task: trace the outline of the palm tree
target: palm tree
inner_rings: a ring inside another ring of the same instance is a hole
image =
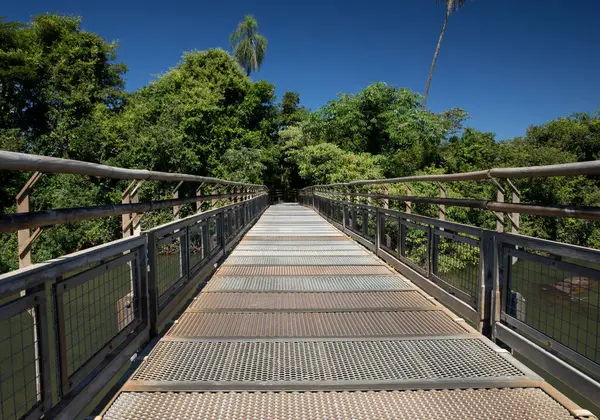
[[[423,109],[425,109],[431,81],[434,69],[438,56],[444,35],[446,28],[448,20],[452,12],[456,11],[467,3],[468,0],[437,0],[437,3],[441,3],[445,2],[447,7],[446,13],[441,32],[435,53],[433,59],[430,70],[425,90],[423,102]]]
[[[233,55],[245,70],[248,77],[252,71],[257,72],[263,61],[267,47],[267,39],[257,33],[258,29],[258,23],[254,17],[250,15],[246,15],[243,21],[239,23],[236,29],[231,35],[230,42],[233,49]]]

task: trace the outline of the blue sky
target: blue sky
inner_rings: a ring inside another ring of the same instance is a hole
[[[145,84],[177,63],[184,51],[217,47],[227,48],[229,35],[246,13],[253,13],[259,21],[261,33],[269,39],[269,46],[263,68],[253,78],[267,80],[275,84],[280,97],[285,90],[300,91],[302,105],[315,109],[342,92],[356,92],[372,82],[381,81],[422,92],[443,20],[444,7],[433,0],[355,1],[306,0],[301,2],[271,1],[254,2],[242,1],[75,0],[3,0],[1,13],[11,20],[27,21],[36,13],[55,12],[82,16],[84,28],[119,42],[119,60],[128,64],[127,89],[133,90]],[[590,112],[600,109],[600,86],[599,79],[600,3],[596,0],[507,0],[501,1],[473,0],[450,19],[433,80],[428,104],[435,112],[460,105],[472,116],[469,125],[482,130],[496,132],[499,139],[523,135],[527,127],[578,111]]]

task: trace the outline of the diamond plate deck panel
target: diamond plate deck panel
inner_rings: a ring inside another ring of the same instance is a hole
[[[450,390],[319,392],[211,392],[204,393],[122,392],[104,416],[104,420],[131,420],[216,419],[313,419],[391,419],[420,420],[439,419],[448,420],[481,419],[499,420],[512,419],[545,420],[573,420],[573,415],[540,389],[530,388],[506,388],[502,389],[474,389]]]
[[[390,276],[393,274],[387,267],[381,265],[363,266],[241,266],[223,265],[216,273],[215,278],[221,276],[288,276],[292,277],[297,276],[377,276],[385,275]],[[400,277],[394,276],[396,278],[400,279]]]
[[[440,339],[436,340],[329,341],[241,341],[237,342],[217,341],[160,341],[132,377],[132,381],[187,382],[244,382],[249,383],[268,382],[276,386],[290,382],[345,381],[364,383],[371,381],[393,381],[491,378],[520,379],[526,375],[518,368],[478,339]]]
[[[417,311],[413,312],[275,312],[268,313],[256,312],[184,313],[166,335],[176,337],[265,337],[269,338],[282,337],[329,337],[380,336],[396,337],[401,336],[433,336],[466,334],[467,331],[442,311]]]
[[[276,310],[296,310],[300,309],[309,310],[359,310],[385,308],[413,308],[434,307],[433,303],[417,291],[403,291],[401,292],[342,292],[330,293],[326,292],[318,293],[249,293],[245,292],[233,293],[200,293],[190,306],[189,310],[245,310],[253,309]]]
[[[278,292],[283,291],[315,292],[320,291],[328,292],[337,291],[366,291],[409,290],[415,288],[411,283],[395,276],[342,276],[330,277],[326,276],[318,277],[245,277],[223,276],[214,276],[207,284],[204,289],[205,292],[220,291],[274,291]]]
[[[344,266],[354,265],[359,266],[367,266],[369,265],[380,266],[380,262],[375,260],[372,256],[367,255],[363,256],[352,256],[348,257],[342,256],[326,256],[322,257],[306,256],[293,256],[289,257],[281,256],[247,256],[249,257],[231,255],[224,263],[225,266],[252,266],[256,265],[263,266],[335,266],[337,265]]]

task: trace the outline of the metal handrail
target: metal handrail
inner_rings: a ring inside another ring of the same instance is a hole
[[[553,281],[560,287],[577,286],[581,280],[583,291],[587,279],[597,281],[600,277],[600,254],[599,250],[481,228],[391,209],[370,205],[349,201],[351,194],[320,194],[310,191],[299,196],[300,204],[313,208],[339,229],[377,255],[418,286],[470,323],[482,333],[509,346],[584,397],[593,400],[600,395],[600,358],[586,347],[595,348],[596,329],[589,329],[585,320],[580,327],[577,319],[563,319],[556,306],[556,300],[542,301],[540,297],[546,289],[539,288],[540,282],[535,273],[543,273],[549,269],[564,274]],[[467,245],[476,257],[464,260],[473,267],[463,272],[460,266],[453,272],[447,261],[461,254],[456,250]],[[556,322],[568,322],[569,337],[565,338],[547,326]],[[421,231],[423,241],[409,247],[408,229]],[[581,330],[593,337],[590,345],[571,341],[572,337],[580,337]],[[541,321],[528,314],[547,310],[550,320]],[[521,260],[535,267],[521,266],[521,272],[513,268]],[[594,308],[594,304],[582,299],[580,305]],[[446,269],[439,269],[442,256],[446,259]],[[442,247],[438,246],[442,238],[447,243]],[[423,260],[413,259],[422,255]],[[520,295],[526,289],[529,294]],[[458,271],[460,278],[453,277]]]
[[[266,186],[262,185],[231,181],[215,178],[186,174],[151,171],[140,169],[129,169],[75,160],[28,154],[14,152],[0,151],[0,170],[35,171],[53,173],[75,174],[126,180],[149,180],[202,183],[233,186],[250,187],[267,191]]]
[[[96,219],[104,217],[141,213],[184,205],[202,201],[221,199],[246,199],[268,193],[268,187],[261,185],[224,180],[216,178],[176,173],[157,172],[144,170],[123,168],[74,160],[11,152],[0,151],[0,170],[36,171],[36,175],[42,172],[84,175],[134,181],[123,194],[137,193],[140,184],[134,188],[135,181],[155,180],[160,181],[171,181],[180,183],[187,182],[205,185],[213,185],[213,192],[217,186],[234,187],[233,193],[214,193],[189,197],[143,202],[129,202],[121,204],[115,204],[75,208],[65,208],[32,212],[27,208],[23,210],[18,209],[17,214],[7,214],[0,216],[0,233],[17,231],[32,228],[38,228],[76,221]],[[38,177],[34,176],[22,191],[28,191]]]
[[[443,174],[421,175],[393,178],[355,181],[344,183],[321,184],[303,188],[301,191],[308,188],[327,187],[343,187],[373,184],[386,184],[416,182],[447,181],[466,181],[500,179],[510,179],[544,177],[569,176],[588,175],[586,176],[600,175],[600,160],[593,161],[539,166],[508,168],[494,168],[486,170],[451,174]]]

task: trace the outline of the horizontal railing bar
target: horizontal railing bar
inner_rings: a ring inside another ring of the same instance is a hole
[[[499,232],[494,234],[499,245],[508,244],[545,252],[566,257],[592,262],[600,263],[600,250],[585,247],[577,245],[569,244],[522,235],[518,235]]]
[[[0,233],[13,232],[18,230],[36,227],[42,227],[71,222],[87,220],[133,213],[141,213],[174,207],[174,206],[194,203],[199,200],[197,196],[187,198],[152,201],[140,203],[122,204],[75,208],[67,208],[34,212],[9,214],[0,216]]]
[[[600,278],[600,271],[582,265],[574,264],[527,252],[517,249],[508,249],[506,253],[509,256],[546,266],[552,267],[570,274],[575,274],[592,279],[596,279]]]
[[[35,307],[43,296],[44,292],[42,291],[32,294],[26,294],[25,296],[19,297],[0,306],[0,320],[4,321],[16,315],[26,311]]]
[[[82,268],[99,261],[142,246],[146,244],[146,236],[136,236],[128,238],[121,239],[54,259],[39,263],[3,274],[0,274],[0,297],[14,294],[33,287],[47,280],[54,279],[66,273]]]
[[[116,258],[77,274],[64,280],[58,281],[57,286],[56,293],[63,293],[73,288],[81,285],[97,277],[107,271],[117,267],[117,266],[125,264],[138,258],[138,254],[135,252],[130,252],[116,257]]]
[[[1,151],[0,156],[0,170],[34,171],[54,173],[65,173],[127,180],[143,180],[176,181],[203,183],[259,188],[266,189],[263,185],[224,180],[216,178],[185,174],[143,170],[144,169],[129,169],[74,160],[13,152]]]
[[[465,243],[472,246],[476,247],[480,247],[481,243],[480,241],[475,239],[463,236],[443,230],[437,227],[434,227],[433,232],[434,234],[451,240],[457,242]]]
[[[333,187],[343,187],[373,184],[388,184],[414,182],[451,181],[467,181],[493,179],[525,178],[544,177],[589,175],[588,176],[600,175],[600,161],[594,161],[527,167],[505,168],[494,168],[487,170],[450,174],[442,174],[420,175],[395,178],[367,180],[354,181],[346,183],[337,183],[311,186],[306,188]]]
[[[486,204],[488,201],[484,200],[453,198],[426,197],[416,196],[387,195],[383,194],[353,193],[346,194],[341,192],[335,192],[327,191],[326,194],[356,197],[363,197],[379,199],[384,199],[396,201],[413,202],[431,204],[439,204],[451,206],[458,206],[475,208],[486,209]]]
[[[590,206],[543,205],[518,203],[506,203],[494,201],[467,199],[442,198],[434,197],[404,196],[390,196],[369,194],[365,194],[366,197],[373,196],[377,198],[385,198],[393,200],[421,203],[446,205],[451,207],[453,206],[475,208],[498,212],[511,213],[527,214],[539,216],[569,218],[573,218],[589,220],[600,220],[600,207]],[[357,203],[346,202],[352,205]],[[336,195],[344,195],[342,192]],[[327,194],[330,192],[323,192]]]

